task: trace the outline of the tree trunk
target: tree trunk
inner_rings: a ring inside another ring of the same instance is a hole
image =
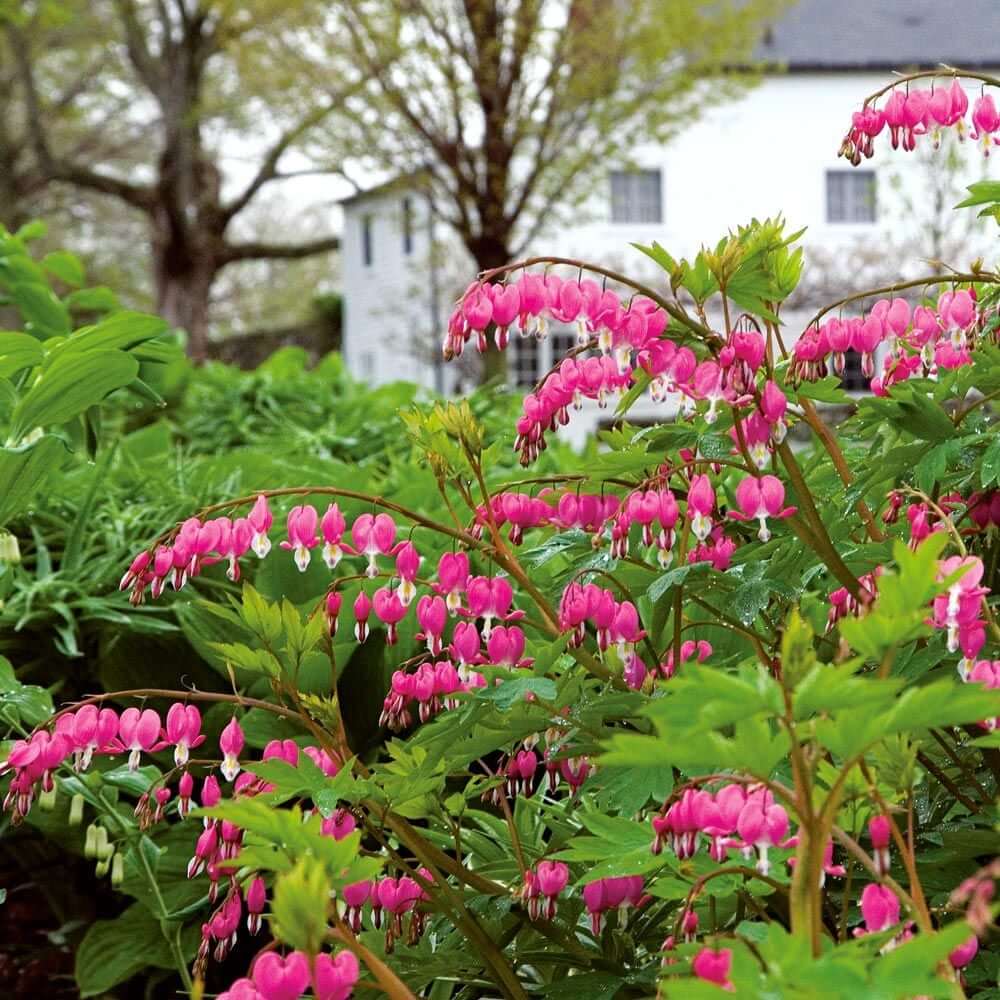
[[[218,269],[214,256],[207,247],[193,245],[167,223],[159,226],[153,221],[153,272],[157,311],[171,326],[183,329],[188,335],[187,353],[197,362],[205,361],[207,354],[210,290]]]
[[[483,236],[472,242],[469,248],[476,262],[477,273],[502,266],[511,260],[507,242],[504,238]],[[483,362],[480,374],[480,385],[494,380],[506,382],[508,370],[506,352],[497,349],[492,337],[488,340],[488,348],[483,358]]]

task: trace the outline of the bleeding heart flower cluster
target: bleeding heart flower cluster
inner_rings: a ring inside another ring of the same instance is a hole
[[[395,941],[402,940],[411,945],[416,944],[425,931],[427,912],[417,904],[431,902],[426,886],[434,883],[433,873],[421,866],[417,871],[421,881],[408,875],[361,881],[344,887],[342,897],[346,907],[345,920],[356,934],[363,930],[365,911],[370,914],[371,925],[377,930],[385,926],[385,951],[390,954],[394,949]],[[408,913],[411,918],[404,928],[404,919]]]
[[[719,863],[726,861],[730,849],[735,848],[745,852],[757,851],[758,869],[763,875],[769,872],[768,852],[770,847],[782,846],[788,832],[789,820],[785,809],[774,801],[772,793],[764,788],[731,784],[722,787],[714,794],[702,789],[687,788],[678,799],[651,820],[654,834],[652,852],[659,855],[665,843],[669,843],[676,856],[682,860],[695,856],[702,836],[708,839],[711,858]]]
[[[954,369],[972,363],[972,351],[980,340],[986,316],[978,309],[975,288],[959,289],[941,293],[934,307],[919,305],[913,308],[904,298],[878,300],[865,317],[831,318],[806,330],[793,347],[789,375],[791,382],[815,381],[826,376],[831,368],[838,374],[843,373],[847,351],[853,350],[860,354],[864,374],[870,378],[875,375],[876,353],[884,347],[880,372],[871,383],[872,392],[883,397],[892,385],[913,377],[935,378],[940,370]]]
[[[353,953],[345,950],[333,955],[324,952],[311,957],[297,950],[283,956],[274,951],[266,951],[256,958],[250,971],[250,977],[237,980],[224,992],[219,995],[218,1000],[297,1000],[311,990],[316,1000],[346,1000],[351,994],[360,976],[359,962]]]
[[[959,672],[964,678],[972,666],[972,661],[985,642],[985,622],[981,616],[983,608],[983,600],[989,593],[989,589],[980,585],[984,571],[983,562],[977,557],[954,556],[940,561],[938,565],[938,581],[943,582],[957,573],[962,574],[949,585],[946,592],[934,598],[932,623],[935,627],[947,630],[947,645],[949,652],[963,651],[963,659],[959,665]]]
[[[158,545],[152,553],[145,551],[136,556],[121,580],[120,590],[129,590],[132,604],[142,603],[147,586],[153,598],[160,597],[168,581],[177,591],[205,567],[224,560],[228,561],[227,577],[235,582],[240,576],[239,559],[252,550],[260,559],[266,557],[272,547],[268,533],[274,521],[267,498],[261,494],[246,518],[231,519],[224,516],[204,520],[194,517],[185,520],[169,544]],[[402,583],[401,597],[405,600],[420,562],[410,542],[396,542],[397,526],[389,515],[364,513],[357,517],[351,528],[351,544],[342,541],[347,525],[337,504],[331,504],[322,516],[310,504],[293,507],[287,515],[287,535],[280,548],[291,552],[299,571],[305,571],[310,564],[312,551],[322,543],[322,559],[332,571],[345,554],[367,558],[366,576],[373,578],[379,574],[378,557],[396,557],[396,569]]]
[[[585,885],[582,892],[584,903],[591,920],[591,929],[596,936],[600,934],[605,914],[613,910],[618,910],[620,923],[624,921],[629,909],[645,905],[652,897],[644,894],[644,881],[641,875],[598,879]]]
[[[763,336],[757,331],[737,329],[720,349],[717,358],[699,362],[692,351],[667,339],[653,339],[637,352],[634,359],[638,367],[648,378],[649,395],[655,403],[676,397],[682,415],[692,416],[699,411],[699,404],[707,404],[702,411],[708,424],[716,421],[720,405],[739,407],[755,401],[756,377],[764,358],[766,347]],[[636,369],[632,367],[627,351],[612,358],[606,353],[599,357],[568,357],[545,377],[538,389],[525,397],[522,415],[517,424],[514,449],[520,452],[522,465],[529,465],[546,446],[545,434],[569,423],[569,407],[579,410],[585,398],[596,400],[599,406],[604,407],[613,394],[624,392],[635,384]],[[775,385],[765,399],[762,394],[759,418],[772,430],[779,443],[784,433],[785,398],[779,389],[780,401],[774,395]]]
[[[550,322],[575,326],[580,346],[585,346],[595,337],[603,355],[614,356],[620,368],[625,368],[632,353],[641,351],[658,338],[668,325],[668,315],[647,297],[637,296],[624,305],[617,295],[589,279],[565,280],[550,272],[544,275],[525,273],[518,279],[496,284],[475,282],[466,289],[450,319],[443,349],[446,360],[459,355],[474,332],[477,337],[477,347],[481,353],[488,349],[487,330],[492,324],[496,348],[505,349],[512,326],[523,336],[546,337]]]
[[[891,90],[882,109],[868,103],[852,116],[852,123],[842,143],[839,154],[855,165],[874,154],[874,139],[887,129],[893,149],[915,150],[921,136],[930,136],[934,149],[938,148],[945,130],[951,130],[961,142],[968,133],[980,146],[987,157],[992,146],[1000,142],[1000,113],[991,94],[984,93],[972,104],[971,131],[966,117],[969,111],[969,98],[959,81],[955,78],[950,86],[933,85],[929,91],[918,87],[895,88]]]
[[[142,752],[153,753],[173,746],[175,763],[179,768],[188,762],[190,750],[201,745],[205,738],[201,733],[201,715],[196,706],[174,703],[167,712],[165,723],[155,710],[130,707],[120,713],[110,708],[99,709],[95,704],[86,705],[75,711],[59,715],[51,732],[46,729],[36,730],[29,739],[15,741],[6,760],[0,766],[0,775],[11,771],[13,775],[3,808],[12,810],[14,822],[18,822],[28,814],[38,788],[49,793],[54,787],[53,772],[71,757],[76,771],[83,771],[89,767],[95,754],[111,756],[127,753],[129,770],[135,771],[139,766]]]

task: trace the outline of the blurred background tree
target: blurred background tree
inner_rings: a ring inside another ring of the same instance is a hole
[[[191,355],[205,356],[213,288],[224,270],[245,262],[298,261],[334,250],[339,242],[326,225],[296,225],[295,235],[269,239],[260,231],[258,206],[266,189],[292,177],[336,171],[328,142],[318,160],[308,146],[313,132],[361,81],[340,35],[329,29],[328,5],[320,0],[264,0],[248,5],[229,0],[47,0],[30,4],[9,0],[0,7],[4,36],[0,89],[5,102],[0,148],[4,221],[16,223],[29,212],[61,203],[79,213],[83,205],[110,201],[125,233],[135,233],[137,220],[145,227],[148,250],[140,252],[133,241],[114,247],[118,254],[148,261],[155,309],[174,325],[187,330]]]
[[[499,266],[518,256],[543,228],[579,208],[612,163],[627,161],[640,144],[658,144],[707,105],[729,97],[749,79],[733,67],[748,66],[766,17],[784,5],[778,0],[749,0],[740,3],[697,0],[359,0],[343,7],[343,21],[366,79],[365,86],[348,97],[355,155],[363,165],[395,174],[422,174],[438,215],[454,230],[480,270]],[[493,351],[487,356],[486,379],[503,372],[503,353]]]

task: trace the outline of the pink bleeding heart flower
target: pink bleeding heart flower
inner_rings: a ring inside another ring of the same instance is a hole
[[[252,979],[263,1000],[298,1000],[309,987],[311,978],[308,957],[301,952],[295,951],[284,958],[274,951],[268,951],[258,957],[252,969]]]
[[[490,662],[499,666],[504,666],[510,668],[527,665],[522,659],[525,647],[525,638],[522,628],[515,626],[508,627],[498,626],[493,629],[487,642],[487,650]]]
[[[343,550],[340,543],[346,528],[346,522],[337,504],[330,504],[320,520],[320,528],[324,543],[322,551],[322,557],[328,568],[332,570],[336,568],[343,556]]]
[[[327,622],[328,632],[331,637],[335,637],[338,630],[339,615],[342,607],[343,599],[342,594],[336,591],[328,591],[325,601],[324,612]]]
[[[469,577],[470,571],[469,559],[467,554],[463,552],[445,553],[440,557],[438,567],[436,589],[438,593],[444,596],[448,610],[453,615],[461,605]]]
[[[780,444],[785,438],[787,427],[785,416],[787,409],[787,398],[784,393],[774,381],[768,380],[765,384],[761,394],[761,411],[764,418],[771,427],[771,436],[776,444]]]
[[[376,559],[378,555],[392,555],[397,530],[395,523],[388,514],[382,513],[374,516],[368,512],[359,516],[352,526],[351,535],[355,553],[368,557],[367,575],[373,579],[378,573]]]
[[[978,938],[973,934],[962,944],[949,953],[949,961],[952,967],[957,970],[962,969],[970,963],[975,957],[979,949],[979,945]]]
[[[443,645],[442,638],[448,615],[445,600],[439,596],[425,594],[418,600],[416,608],[416,617],[421,630],[417,637],[424,639],[431,655],[436,656],[441,652]]]
[[[960,633],[965,629],[974,627],[977,622],[982,600],[988,593],[988,589],[979,585],[985,570],[982,561],[977,557],[952,556],[939,562],[938,579],[943,580],[961,571],[962,575],[954,582],[949,585],[946,592],[935,597],[933,603],[935,627],[947,629],[949,653],[957,651],[960,644]]]
[[[1000,114],[997,110],[993,97],[988,93],[977,99],[973,107],[972,118],[973,130],[971,134],[973,139],[979,141],[985,156],[989,155],[991,145],[995,143],[994,133],[1000,130]]]
[[[750,475],[741,481],[736,490],[736,497],[740,512],[730,512],[729,516],[738,520],[755,520],[759,522],[758,538],[764,543],[772,537],[767,524],[768,518],[786,518],[797,512],[795,507],[784,507],[784,486],[776,476],[766,475],[758,479]]]
[[[759,855],[757,870],[766,875],[769,871],[768,849],[783,841],[788,831],[789,821],[785,809],[773,802],[773,798],[769,792],[758,792],[752,794],[741,811],[737,823],[737,831],[744,842],[757,848]]]
[[[160,749],[164,745],[159,743],[161,728],[160,718],[153,709],[140,710],[134,707],[129,707],[122,712],[119,722],[119,739],[123,748],[130,751],[128,765],[130,772],[138,769],[142,753]]]
[[[697,953],[692,961],[692,970],[698,979],[714,984],[728,991],[732,991],[736,988],[729,979],[732,965],[733,954],[731,949],[714,950],[707,947],[702,949]]]
[[[376,591],[372,600],[373,607],[376,615],[387,627],[386,645],[394,645],[398,640],[398,623],[406,616],[407,610],[396,592],[384,587]]]
[[[310,562],[310,550],[318,545],[319,540],[317,534],[318,514],[312,505],[302,505],[291,508],[287,517],[287,540],[280,542],[283,549],[293,551],[296,565],[301,573],[306,570]]]
[[[238,758],[244,746],[245,740],[242,728],[234,715],[220,735],[219,746],[223,756],[222,764],[220,769],[226,780],[233,781],[239,773],[241,769]]]
[[[168,711],[164,731],[164,737],[167,744],[175,746],[174,759],[177,766],[185,765],[189,757],[189,750],[202,744],[206,737],[201,734],[201,714],[196,706],[174,703]]]
[[[263,879],[258,876],[253,878],[246,892],[247,920],[248,931],[252,934],[257,934],[262,926],[262,915],[265,909],[267,900],[266,885]]]
[[[412,542],[407,541],[399,545],[396,556],[396,571],[400,579],[400,583],[396,591],[404,607],[408,607],[416,595],[416,587],[414,582],[421,562],[421,558]]]
[[[860,901],[860,908],[868,933],[878,933],[891,927],[899,922],[900,912],[900,905],[899,900],[889,888],[872,882],[863,889]]]
[[[356,640],[360,643],[365,642],[368,634],[368,621],[372,608],[372,601],[362,589],[353,603],[353,612],[355,619],[355,626],[354,633]]]
[[[323,952],[314,958],[313,990],[317,1000],[346,1000],[351,994],[360,976],[360,968],[358,960],[352,952],[343,950],[333,957]]]
[[[889,848],[891,841],[891,826],[889,818],[884,815],[878,815],[870,819],[868,825],[868,833],[873,847],[873,858],[876,869],[880,875],[884,876],[888,874],[891,868],[891,857]]]
[[[513,598],[513,590],[508,580],[504,577],[479,577],[471,578],[467,586],[467,598],[468,612],[471,617],[484,619],[482,634],[487,641],[492,631],[493,621],[497,619],[505,621],[513,617],[521,617],[516,612],[513,616],[509,613]]]
[[[247,518],[253,533],[250,547],[259,558],[265,558],[270,551],[271,545],[268,533],[273,523],[273,519],[266,496],[259,495]]]
[[[711,516],[715,505],[715,494],[708,476],[703,474],[691,477],[687,498],[687,515],[691,523],[691,530],[700,541],[704,541],[712,531],[712,520]]]

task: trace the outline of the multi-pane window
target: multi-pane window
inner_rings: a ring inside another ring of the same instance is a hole
[[[373,216],[369,214],[365,214],[361,219],[361,227],[362,257],[364,266],[369,267],[373,264]]]
[[[630,171],[613,171],[610,176],[611,190],[611,222],[616,223],[658,224],[662,222],[662,184],[661,171],[657,169]]]
[[[847,391],[864,392],[869,390],[871,380],[862,372],[861,354],[851,348],[846,352],[844,370],[841,376],[841,388]]]
[[[831,170],[826,173],[827,222],[832,223],[874,223],[876,218],[876,184],[874,171],[862,170]]]
[[[409,256],[413,250],[413,216],[412,203],[411,198],[407,197],[402,200],[402,237],[403,251],[404,255]]]
[[[509,369],[509,378],[513,386],[525,389],[530,389],[537,383],[540,373],[540,357],[542,344],[533,336],[523,338],[517,333],[512,331],[512,335],[509,343],[511,363]]]
[[[576,344],[575,332],[557,329],[550,332],[546,338],[540,341],[533,336],[523,337],[512,328],[508,350],[510,360],[509,371],[509,380],[513,386],[523,389],[531,389],[555,365],[559,363]]]

